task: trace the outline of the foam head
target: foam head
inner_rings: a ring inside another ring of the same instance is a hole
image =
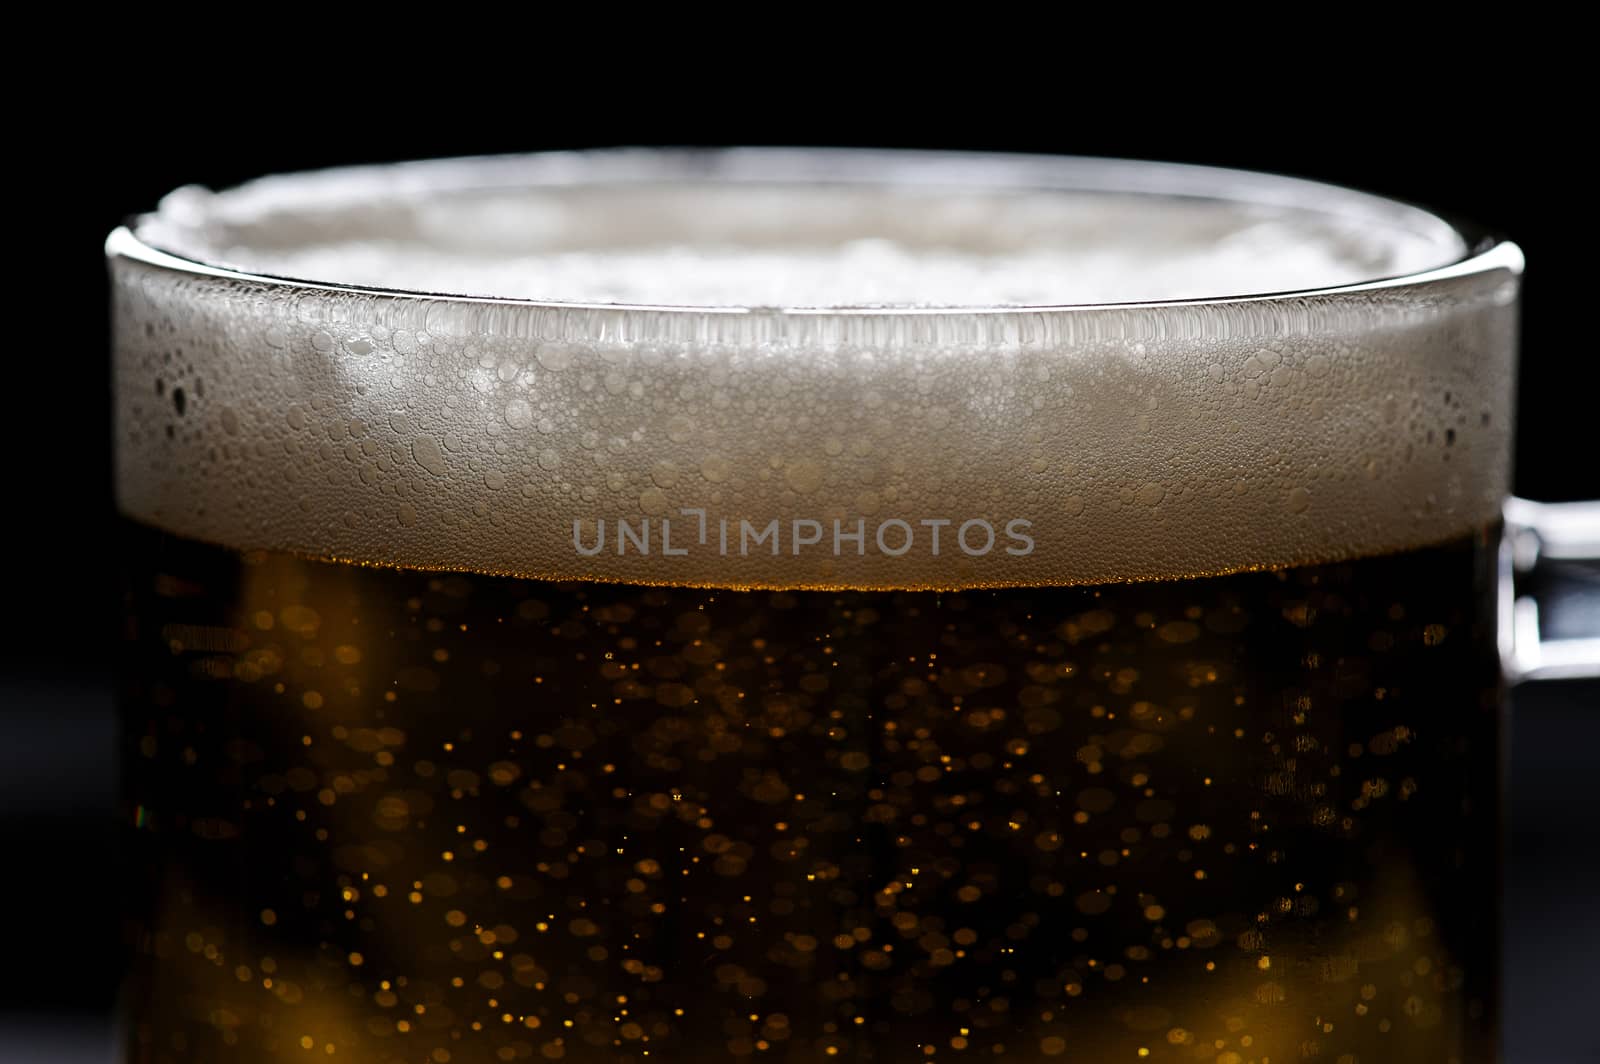
[[[1468,260],[1462,235],[1435,216],[1385,200],[1289,179],[1143,163],[886,153],[743,151],[726,153],[619,152],[439,162],[269,178],[219,194],[184,188],[110,244],[117,295],[119,500],[129,514],[205,540],[382,563],[567,577],[752,586],[968,586],[1157,578],[1342,557],[1433,541],[1491,521],[1506,483],[1516,250],[1507,244]]]

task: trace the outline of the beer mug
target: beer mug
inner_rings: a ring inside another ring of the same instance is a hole
[[[606,152],[431,162],[270,178],[217,194],[185,188],[108,239],[115,308],[116,478],[127,556],[126,793],[136,858],[124,1043],[130,1061],[961,1061],[1445,1062],[1497,1059],[1497,921],[1505,680],[1595,671],[1597,639],[1540,640],[1537,600],[1517,593],[1521,573],[1597,552],[1595,508],[1507,502],[1520,250],[1411,206],[1304,180],[1193,167],[1059,158],[836,151]]]

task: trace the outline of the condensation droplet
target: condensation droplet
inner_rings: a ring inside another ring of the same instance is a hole
[[[651,470],[651,479],[659,488],[670,489],[678,482],[680,474],[678,467],[671,461],[663,460],[655,463]]]
[[[541,365],[546,369],[552,372],[558,372],[569,368],[573,361],[572,353],[567,348],[556,346],[544,346],[539,349],[536,356]]]
[[[694,431],[694,422],[685,415],[675,415],[668,421],[666,429],[669,440],[676,443],[686,443],[692,438]]]
[[[504,418],[508,425],[514,428],[524,428],[532,424],[533,418],[533,411],[531,406],[526,400],[515,398],[507,402],[504,413]]]
[[[447,469],[440,446],[432,437],[422,436],[413,440],[411,448],[413,458],[424,470],[436,476],[445,476]]]
[[[639,497],[639,505],[641,510],[648,515],[654,516],[664,514],[668,507],[668,501],[664,492],[657,488],[652,487],[644,490]]]
[[[821,487],[824,477],[822,466],[813,460],[804,459],[790,464],[785,472],[785,479],[791,489],[801,494],[809,494]]]

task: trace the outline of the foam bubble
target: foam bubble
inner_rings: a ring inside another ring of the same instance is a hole
[[[275,178],[214,196],[189,190],[110,243],[115,291],[119,502],[129,515],[206,541],[374,562],[530,575],[743,586],[1048,584],[1158,578],[1325,560],[1432,542],[1493,521],[1507,482],[1517,251],[1507,244],[1456,267],[1463,240],[1439,219],[1389,202],[1285,179],[1139,164],[779,151],[709,155],[618,153],[426,164]],[[1023,310],[1021,304],[1210,295],[1359,282],[1438,267],[1423,277],[1293,298]],[[337,287],[352,283],[581,301],[543,304],[444,299]],[[194,265],[162,254],[151,243],[207,261],[322,281],[295,286]],[[828,314],[796,309],[816,304],[900,308]],[[600,303],[706,303],[698,311]]]

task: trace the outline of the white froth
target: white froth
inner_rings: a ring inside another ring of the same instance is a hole
[[[1465,249],[1455,231],[1423,214],[1400,210],[1382,221],[1342,200],[1298,205],[1134,194],[1115,190],[1007,189],[685,181],[572,185],[528,183],[516,188],[409,189],[385,195],[381,186],[352,209],[359,177],[348,173],[262,181],[218,194],[183,189],[140,225],[140,235],[154,245],[194,259],[270,276],[408,291],[565,302],[675,306],[856,307],[1044,306],[1206,298],[1340,286],[1430,269],[1459,258]]]
[[[1461,255],[1453,229],[1410,208],[1288,180],[1121,164],[795,153],[700,157],[628,153],[622,182],[614,155],[463,162],[273,179],[221,196],[185,191],[157,217],[113,236],[118,500],[129,515],[200,540],[378,563],[566,578],[738,586],[914,587],[1086,583],[1181,576],[1330,560],[1438,541],[1493,522],[1507,485],[1518,253],[1510,244],[1413,281],[1272,300],[972,313],[933,309],[831,314],[652,309],[634,304],[909,304],[924,306],[1095,302],[1351,283],[1438,265]],[[325,283],[531,296],[591,304],[474,302],[289,284],[196,267],[150,245],[261,274],[303,274]],[[707,170],[744,175],[713,192]],[[843,170],[851,187],[814,183]],[[1038,193],[1041,181],[1087,191]]]

